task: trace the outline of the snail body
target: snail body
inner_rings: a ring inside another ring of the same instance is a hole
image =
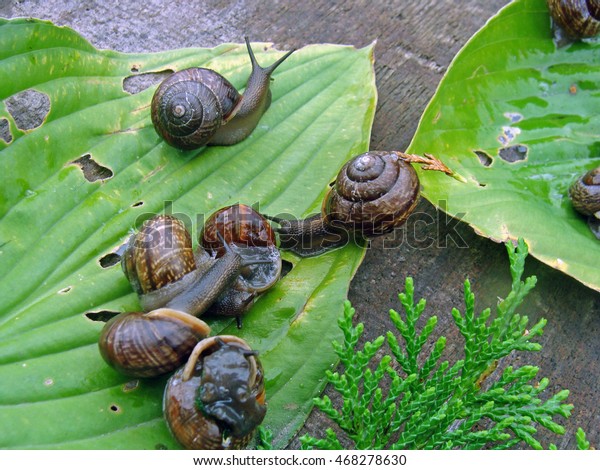
[[[251,48],[248,38],[245,39],[252,66],[252,71],[242,96],[225,77],[212,70],[204,68],[190,68],[174,73],[158,86],[151,103],[151,118],[156,131],[168,144],[181,149],[193,149],[208,145],[233,145],[243,140],[251,134],[271,102],[270,79],[272,73],[293,51],[289,52],[268,67],[263,68],[258,63]]]
[[[575,39],[590,38],[600,34],[600,2],[597,0],[547,0],[548,6],[553,20],[570,38]]]
[[[210,329],[205,322],[184,312],[163,308],[148,313],[136,312],[122,313],[114,317],[106,323],[101,333],[99,341],[99,348],[102,356],[106,362],[118,371],[128,376],[135,377],[152,377],[164,374],[172,371],[184,363],[195,346],[199,341],[209,335]]]
[[[240,449],[248,444],[256,427],[262,422],[266,413],[264,377],[261,364],[255,353],[245,341],[234,336],[217,336],[200,341],[193,350],[185,366],[178,369],[168,381],[165,389],[163,401],[163,412],[170,431],[182,446],[188,449]]]
[[[353,158],[344,165],[338,175],[333,186],[325,196],[320,214],[301,220],[287,220],[274,217],[269,218],[280,225],[276,230],[279,234],[281,247],[292,251],[301,256],[313,256],[334,247],[343,246],[354,238],[367,239],[390,232],[404,223],[418,202],[420,188],[418,176],[412,166],[396,152],[383,152],[371,151]]]

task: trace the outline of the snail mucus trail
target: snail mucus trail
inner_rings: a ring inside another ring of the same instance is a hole
[[[259,65],[255,57],[247,36],[245,40],[252,67],[243,96],[225,77],[210,69],[204,68],[190,68],[174,73],[159,85],[152,99],[151,106],[151,118],[156,131],[169,145],[181,149],[194,149],[207,145],[233,145],[247,138],[256,127],[260,119],[269,107],[271,102],[270,80],[272,72],[295,51],[291,50],[270,66],[264,68]]]
[[[320,213],[304,219],[292,220],[271,216],[265,216],[279,225],[275,230],[279,234],[280,248],[289,250],[302,257],[315,256],[333,248],[341,247],[352,241],[362,244],[365,240],[391,232],[402,225],[415,208],[419,199],[420,187],[418,176],[410,164],[415,163],[421,164],[423,169],[441,171],[449,175],[454,175],[442,162],[430,155],[421,156],[392,151],[370,151],[355,157],[346,163],[339,172],[334,183],[324,198]]]

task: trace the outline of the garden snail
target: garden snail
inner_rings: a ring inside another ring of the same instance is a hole
[[[600,0],[548,0],[547,3],[554,22],[572,39],[590,38],[600,34]]]
[[[218,259],[226,254],[222,239],[226,240],[232,250],[236,251],[242,258],[245,264],[232,287],[224,292],[207,311],[217,315],[233,316],[237,318],[238,326],[241,326],[240,318],[247,310],[256,296],[270,288],[280,278],[282,266],[281,256],[276,245],[276,237],[268,221],[250,206],[240,204],[236,204],[221,209],[212,214],[207,220],[199,236],[200,245],[211,255]],[[224,235],[221,240],[216,234]]]
[[[262,421],[266,413],[264,376],[261,364],[256,354],[245,341],[234,336],[218,336],[205,339],[199,342],[191,354],[185,366],[178,369],[168,381],[165,389],[163,401],[163,412],[170,431],[180,444],[187,449],[242,449],[249,443],[255,429]]]
[[[101,333],[99,341],[99,349],[104,360],[122,374],[133,377],[154,377],[171,371],[183,364],[197,343],[209,335],[210,329],[205,322],[184,312],[163,308],[148,313],[136,312],[121,313],[107,322]]]
[[[233,145],[243,140],[251,134],[271,102],[270,77],[273,72],[294,50],[287,53],[269,67],[263,68],[257,63],[248,39],[245,39],[252,66],[244,94],[242,96],[229,81],[213,70],[204,68],[189,68],[175,73],[161,83],[154,94],[151,105],[151,118],[157,133],[173,146],[182,149],[194,149],[206,145]]]
[[[573,183],[569,189],[569,195],[574,209],[583,215],[588,216],[588,224],[596,237],[600,239],[600,166],[587,172]]]
[[[328,192],[323,200],[321,213],[302,220],[288,220],[275,217],[267,217],[280,225],[276,230],[279,235],[281,248],[290,250],[300,256],[313,256],[324,252],[329,249],[345,245],[354,238],[370,238],[390,232],[403,224],[414,209],[419,199],[420,185],[416,172],[409,163],[423,163],[425,169],[435,169],[449,174],[453,173],[441,162],[428,154],[424,157],[397,152],[370,151],[353,158],[344,165],[338,175],[333,186]]]

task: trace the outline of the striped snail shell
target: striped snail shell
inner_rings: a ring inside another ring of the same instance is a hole
[[[178,369],[167,382],[163,400],[163,412],[171,433],[184,448],[209,450],[224,449],[242,449],[249,443],[256,428],[262,421],[266,413],[264,375],[261,364],[256,354],[244,340],[234,336],[218,336],[205,339],[197,344],[185,365]]]
[[[573,183],[569,190],[569,195],[574,208],[581,214],[589,216],[594,216],[600,220],[600,166],[587,172]]]
[[[156,131],[170,145],[180,149],[194,149],[207,145],[233,145],[243,140],[251,134],[271,102],[270,81],[271,74],[293,51],[289,52],[269,67],[263,68],[257,63],[248,39],[245,39],[252,66],[252,71],[247,83],[245,92],[242,96],[227,79],[213,70],[204,68],[188,68],[175,73],[161,83],[154,94],[151,104],[151,118]]]
[[[108,321],[102,330],[98,344],[103,359],[111,366],[122,374],[133,377],[154,377],[174,370],[184,363],[198,342],[209,335],[210,329],[206,323],[199,319],[184,312],[163,308],[148,313],[136,312],[121,313]]]

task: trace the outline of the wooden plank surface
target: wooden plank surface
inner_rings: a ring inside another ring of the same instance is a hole
[[[375,65],[379,99],[371,141],[371,149],[406,149],[414,133],[420,116],[452,59],[462,46],[507,0],[463,0],[331,1],[323,0],[262,2],[214,0],[203,2],[185,0],[136,2],[55,0],[40,1],[0,1],[0,17],[35,16],[73,27],[99,48],[110,48],[125,52],[143,52],[185,47],[210,47],[226,41],[240,42],[245,34],[255,41],[269,41],[282,50],[314,43],[341,43],[362,47],[376,40]],[[347,294],[358,312],[358,320],[365,323],[366,339],[372,339],[393,327],[387,313],[390,308],[399,308],[397,296],[407,275],[414,276],[417,296],[427,298],[429,311],[439,316],[438,333],[448,337],[447,355],[451,360],[461,352],[461,342],[452,325],[450,308],[462,305],[462,284],[466,276],[470,278],[477,297],[477,311],[496,304],[498,296],[508,292],[510,281],[507,257],[503,246],[478,236],[470,227],[439,213],[425,200],[417,208],[418,215],[411,218],[404,231],[405,239],[374,241]],[[528,274],[537,274],[538,285],[521,310],[534,322],[541,317],[548,319],[541,353],[514,355],[514,365],[533,363],[541,365],[540,376],[550,378],[549,394],[565,388],[571,390],[570,401],[576,406],[568,424],[569,434],[552,440],[561,448],[575,448],[573,431],[579,426],[583,427],[594,447],[600,446],[600,415],[597,410],[600,399],[600,295],[561,273],[553,270],[531,258],[527,265]],[[300,435],[307,431],[319,435],[329,423],[319,413],[313,412]],[[289,448],[300,446],[296,438]]]

